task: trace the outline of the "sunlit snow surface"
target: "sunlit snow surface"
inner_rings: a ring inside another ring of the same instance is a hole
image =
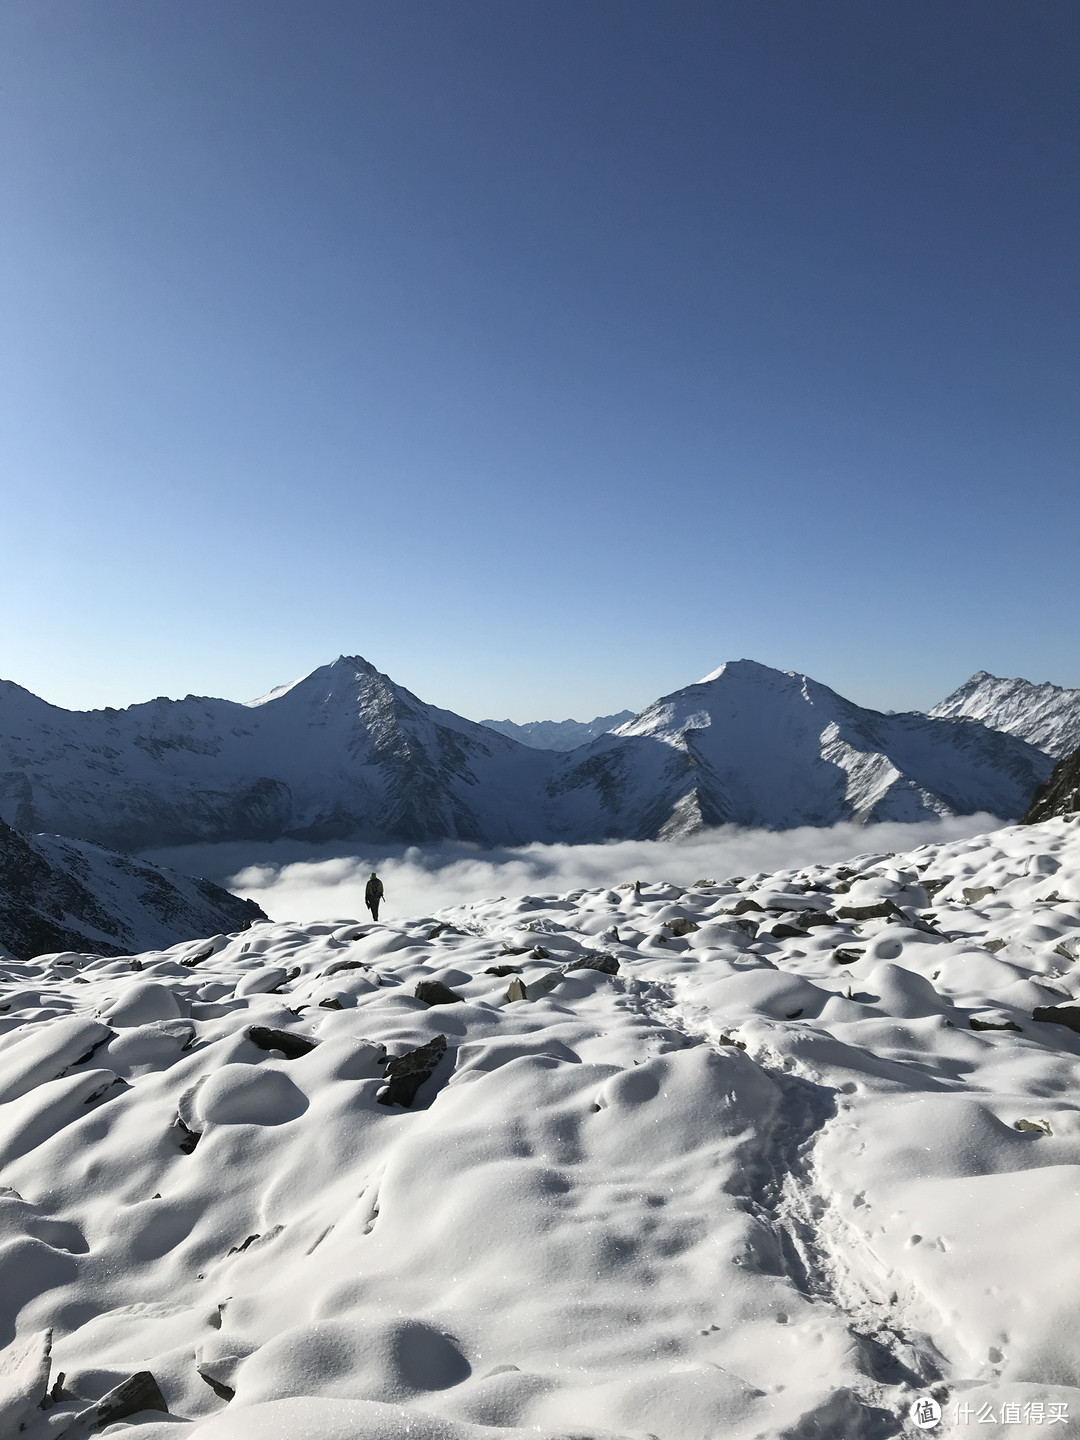
[[[66,1374],[59,1403],[39,1410],[40,1366],[0,1372],[0,1434],[45,1437],[133,1372],[153,1371],[172,1416],[144,1414],[107,1432],[142,1440],[492,1440],[513,1436],[768,1440],[915,1434],[905,1418],[914,1397],[933,1388],[946,1414],[939,1433],[1080,1435],[1080,1035],[1031,1014],[1080,996],[1080,823],[1058,820],[912,851],[686,888],[658,883],[462,906],[406,921],[275,924],[126,961],[56,955],[0,971],[0,1343],[54,1328],[52,1375]],[[397,1057],[443,1035],[448,1048],[410,1108],[382,1104],[381,1046]],[[1068,1407],[1068,1423],[1038,1429],[1000,1421],[1008,1404]],[[298,1059],[256,1047],[248,1028],[271,1027],[318,1042]],[[807,925],[810,914],[888,902],[889,917]],[[413,995],[417,981],[437,979],[465,1000],[431,1007]],[[617,959],[618,973],[563,967],[601,953]],[[517,965],[528,999],[506,999],[513,976],[487,970]],[[951,1420],[958,1402],[973,1406],[969,1425]]]

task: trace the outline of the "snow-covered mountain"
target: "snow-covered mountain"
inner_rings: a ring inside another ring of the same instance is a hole
[[[74,951],[103,955],[132,954],[220,931],[235,931],[266,916],[253,901],[241,899],[214,884],[86,843],[49,835],[21,835],[0,821],[0,950],[20,960],[45,952]]]
[[[417,843],[450,838],[493,844],[665,836],[724,822],[780,828],[857,819],[905,820],[986,811],[1007,818],[1020,816],[1052,767],[1049,757],[1023,740],[967,719],[882,714],[857,707],[808,677],[742,660],[725,665],[701,682],[664,697],[616,730],[566,754],[535,749],[419,699],[359,657],[344,657],[250,705],[210,698],[160,699],[126,709],[68,713],[8,682],[0,683],[0,818],[22,830],[43,830],[131,851],[206,841],[295,839]]]
[[[513,798],[539,786],[550,759],[461,716],[425,704],[358,656],[342,658],[252,704],[191,696],[179,702],[161,698],[121,710],[69,712],[48,704],[12,683],[0,682],[0,816],[21,830],[46,830],[128,850],[205,841],[274,839],[284,835],[314,841],[361,837],[410,842],[450,838],[502,843],[531,839],[534,822]]]
[[[700,681],[661,699],[632,720],[570,757],[548,787],[561,808],[558,818],[575,838],[672,836],[723,823],[780,828],[830,825],[842,820],[918,820],[937,815],[987,812],[1009,818],[1023,813],[1036,786],[1048,777],[1052,762],[1036,747],[968,720],[934,719],[918,713],[887,715],[858,707],[809,677],[743,660],[724,665]]]
[[[964,717],[977,720],[993,729],[1018,736],[1058,760],[1080,746],[1080,689],[1067,689],[1049,683],[1035,684],[1021,678],[1004,679],[980,670],[927,713],[933,718]]]
[[[536,721],[519,724],[509,720],[486,719],[480,723],[524,744],[538,749],[567,752],[587,743],[633,718],[634,711],[626,710],[610,715],[597,717],[587,723],[571,719],[560,721]]]

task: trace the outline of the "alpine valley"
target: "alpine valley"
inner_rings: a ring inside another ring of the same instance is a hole
[[[540,749],[419,699],[359,656],[341,658],[249,704],[194,696],[89,712],[61,710],[11,682],[0,682],[0,818],[23,833],[43,831],[128,852],[195,843],[280,839],[414,843],[453,839],[489,845],[676,837],[724,823],[779,829],[844,821],[907,821],[984,811],[1008,820],[1022,815],[1080,720],[1080,693],[979,675],[930,713],[886,714],[857,706],[809,677],[744,660],[731,662],[571,751]],[[1025,703],[1035,723],[1024,726]]]

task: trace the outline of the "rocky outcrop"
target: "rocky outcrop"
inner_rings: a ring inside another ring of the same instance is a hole
[[[1037,790],[1028,809],[1023,816],[1021,824],[1035,824],[1055,817],[1080,814],[1080,746],[1057,764],[1047,782]]]
[[[266,918],[258,906],[204,880],[192,878],[100,847],[47,835],[24,836],[0,821],[0,947],[18,960],[61,950],[103,955],[132,954],[208,934],[238,930],[255,920]]]

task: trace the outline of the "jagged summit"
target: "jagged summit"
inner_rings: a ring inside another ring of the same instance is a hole
[[[993,729],[1020,737],[1057,759],[1067,756],[1080,745],[1080,689],[1067,689],[1048,682],[1036,684],[1022,678],[1001,678],[981,669],[928,712],[932,718],[962,717],[977,720]]]

